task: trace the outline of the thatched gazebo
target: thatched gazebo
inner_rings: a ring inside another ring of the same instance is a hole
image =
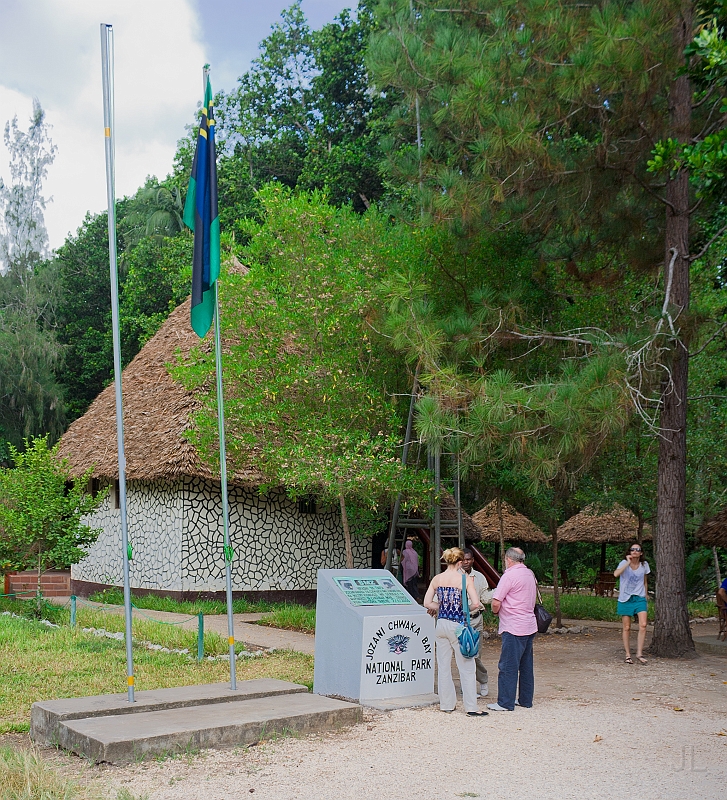
[[[601,544],[601,553],[600,572],[605,572],[606,544],[648,540],[652,539],[651,528],[647,525],[643,526],[639,535],[640,522],[635,514],[616,503],[608,512],[600,512],[595,505],[591,504],[560,526],[557,531],[558,543],[585,542]]]
[[[203,463],[185,434],[192,424],[192,416],[201,406],[201,400],[172,378],[168,367],[189,356],[192,347],[210,347],[207,340],[200,341],[190,327],[189,299],[172,312],[163,325],[122,372],[124,412],[129,536],[132,544],[131,587],[185,598],[202,594],[224,597],[225,574],[222,544],[220,477]],[[261,474],[240,464],[229,475],[230,537],[234,550],[232,570],[233,591],[277,600],[307,602],[314,600],[318,569],[345,566],[344,536],[338,508],[292,501],[281,486],[260,495]],[[71,425],[59,443],[59,456],[68,458],[74,475],[82,475],[92,467],[92,491],[110,487],[101,507],[85,521],[102,532],[83,560],[72,568],[72,592],[81,596],[122,582],[122,565],[114,388],[113,384],[102,391],[85,414]],[[354,563],[358,569],[372,566],[371,541],[357,537],[353,541]]]
[[[473,519],[482,531],[482,541],[495,542],[495,564],[499,562],[504,570],[504,552],[501,552],[505,541],[513,541],[525,543],[547,543],[548,537],[534,523],[508,503],[504,501],[500,501],[496,498],[473,515]]]
[[[518,542],[543,544],[548,541],[548,537],[538,526],[508,503],[502,500],[501,504],[502,528],[505,540]],[[493,500],[474,514],[472,518],[479,527],[482,533],[482,540],[499,543],[501,531],[497,500]]]
[[[696,534],[697,539],[703,544],[712,547],[720,547],[727,548],[727,507],[710,519],[703,522]]]

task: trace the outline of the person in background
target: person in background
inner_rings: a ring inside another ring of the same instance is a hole
[[[498,666],[498,702],[487,706],[495,711],[513,711],[515,705],[532,708],[534,693],[533,641],[538,628],[534,612],[537,591],[535,575],[524,565],[525,555],[522,549],[511,547],[505,553],[505,571],[492,595],[492,612],[499,615],[499,632],[501,636],[501,654]],[[516,694],[519,679],[519,691],[516,703]]]
[[[717,592],[718,596],[721,598],[723,603],[727,606],[727,577],[722,582]]]
[[[399,567],[399,552],[395,547],[392,554],[390,570],[396,577],[398,575]],[[382,568],[385,568],[387,558],[388,546],[381,551],[380,561]]]
[[[635,613],[638,619],[639,627],[637,638],[637,648],[636,659],[642,664],[648,663],[643,657],[643,650],[647,629],[647,584],[650,568],[648,563],[645,559],[641,545],[633,542],[629,547],[625,557],[619,564],[613,575],[619,579],[619,593],[617,605],[617,613],[622,616],[622,632],[626,663],[633,664],[630,649],[631,618]]]
[[[419,581],[419,556],[413,546],[413,541],[408,539],[405,543],[404,550],[402,554],[402,562],[403,580],[404,586],[411,596],[418,602],[419,598],[418,579]]]
[[[474,554],[471,548],[464,548],[464,557],[462,567],[465,573],[473,578],[475,589],[481,605],[482,609],[471,614],[471,625],[475,630],[480,632],[481,638],[483,631],[483,613],[485,604],[490,602],[492,595],[487,580],[484,575],[473,568],[474,562]],[[479,697],[486,697],[489,691],[488,682],[488,672],[481,659],[482,647],[480,647],[480,651],[475,658],[476,672],[476,678]]]
[[[438,691],[441,711],[451,713],[456,707],[456,692],[451,672],[452,651],[455,657],[460,677],[464,708],[467,715],[473,717],[486,716],[487,712],[479,711],[477,706],[476,673],[474,659],[462,656],[457,635],[458,631],[465,622],[462,593],[463,573],[461,568],[464,554],[460,548],[451,548],[444,551],[442,556],[448,568],[433,578],[425,595],[424,605],[431,614],[437,613],[435,640],[438,675]],[[471,611],[479,609],[479,600],[476,594],[472,577],[466,577],[466,589]]]

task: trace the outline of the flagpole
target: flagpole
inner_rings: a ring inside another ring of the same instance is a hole
[[[124,444],[121,362],[116,231],[114,140],[113,39],[113,27],[103,22],[100,26],[101,40],[106,173],[111,299],[113,351],[119,481],[119,500],[123,558],[123,568],[128,702],[134,702],[134,680],[132,638],[132,618],[130,589],[129,546],[126,493],[126,464]]]
[[[233,551],[230,544],[229,525],[229,509],[227,473],[223,391],[218,281],[215,281],[214,288],[215,296],[214,323],[216,380],[219,443],[220,455],[221,496],[223,515],[223,535],[226,576],[226,597],[228,624],[228,636],[230,667],[230,676],[231,690],[236,690],[236,665],[232,587],[232,563]],[[209,77],[209,66],[205,65],[203,69],[203,97],[206,90]]]
[[[215,338],[216,379],[217,387],[218,425],[220,453],[221,492],[223,515],[224,549],[226,572],[226,590],[231,689],[236,691],[236,666],[233,610],[232,605],[232,577],[231,572],[233,551],[230,545],[229,528],[229,511],[227,477],[223,390],[222,375],[220,323],[219,314],[218,282],[215,281],[215,309],[214,316]]]

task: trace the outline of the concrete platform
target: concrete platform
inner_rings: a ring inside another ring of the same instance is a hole
[[[135,703],[129,703],[126,694],[115,694],[37,702],[31,706],[31,737],[37,744],[54,745],[59,743],[59,727],[67,721],[111,716],[118,717],[124,715],[216,704],[267,697],[309,692],[306,686],[274,679],[259,679],[238,682],[238,689],[233,692],[227,683],[206,684],[135,692]]]
[[[121,716],[115,715],[69,720],[59,726],[57,745],[98,762],[122,763],[142,760],[147,757],[197,751],[204,748],[249,745],[273,734],[306,733],[333,729],[361,722],[363,709],[358,705],[316,695],[297,693],[265,697],[241,701],[186,707]]]
[[[694,637],[695,648],[699,652],[727,657],[727,641],[717,640],[716,636],[706,636]]]

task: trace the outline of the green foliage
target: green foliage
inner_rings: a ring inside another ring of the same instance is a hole
[[[47,436],[25,442],[25,452],[10,447],[14,468],[0,469],[0,564],[4,570],[35,568],[41,573],[50,567],[65,568],[79,561],[85,555],[84,548],[93,543],[101,532],[81,523],[81,518],[95,510],[103,498],[100,494],[95,498],[85,492],[91,471],[76,481],[72,478],[67,462],[58,460],[55,448],[48,448]]]
[[[189,294],[193,253],[193,239],[189,236],[179,236],[172,238],[161,238],[146,236],[128,254],[123,292],[120,304],[120,319],[123,359],[128,363],[147,341],[158,330],[169,315]]]
[[[62,389],[56,375],[63,354],[55,333],[55,310],[57,302],[57,280],[52,268],[44,265],[21,279],[13,271],[0,276],[0,464],[7,463],[9,454],[5,442],[21,447],[24,438],[48,433],[54,441],[61,434],[65,421]]]
[[[66,415],[72,420],[81,415],[113,377],[113,361],[107,215],[103,213],[86,219],[74,237],[69,237],[59,250],[51,266],[58,274],[60,297],[58,304],[58,337],[64,346],[64,358],[61,366],[57,367],[57,379],[64,386]],[[123,364],[128,363],[151,336],[156,332],[168,315],[188,294],[191,281],[192,238],[184,233],[171,237],[162,234],[176,227],[171,221],[164,222],[165,211],[155,206],[154,198],[172,196],[173,191],[150,181],[134,196],[119,203],[117,228],[120,246],[120,316]]]
[[[260,210],[255,192],[270,181],[292,188],[324,190],[334,205],[350,204],[361,212],[382,195],[383,187],[379,174],[380,142],[390,101],[371,92],[363,56],[374,18],[367,2],[361,3],[355,17],[347,10],[317,31],[311,31],[298,0],[281,13],[281,19],[259,46],[260,52],[247,72],[240,77],[236,91],[216,96],[220,217],[222,229],[244,239],[246,235],[242,219],[259,216]],[[191,141],[189,136],[179,141],[175,165],[175,181],[188,174],[191,163]]]
[[[316,612],[315,608],[292,604],[287,604],[275,608],[273,612],[258,622],[258,624],[289,630],[293,630],[311,634],[315,634],[315,626]]]
[[[38,621],[0,616],[0,674],[13,676],[0,687],[0,734],[11,730],[22,732],[29,729],[30,707],[33,702],[64,697],[90,696],[122,691],[126,685],[126,655],[124,642],[82,633],[82,625],[121,632],[125,629],[123,614],[107,614],[78,608],[79,627],[72,629],[65,624],[56,629],[49,628]],[[229,662],[222,660],[197,662],[195,656],[151,650],[137,644],[140,639],[174,648],[189,647],[195,653],[196,631],[163,624],[156,621],[135,619],[133,626],[137,645],[134,649],[134,664],[137,689],[142,690],[218,682],[229,680]],[[312,684],[313,656],[287,651],[273,653],[260,658],[238,659],[237,680],[268,678]],[[213,644],[212,652],[226,653],[229,647],[222,637],[212,633],[205,636],[205,644]],[[7,609],[17,613],[20,602]],[[48,667],[39,670],[39,663]]]
[[[720,201],[724,196],[724,179],[727,172],[727,129],[724,124],[724,116],[727,110],[727,40],[725,36],[726,10],[722,7],[718,16],[699,28],[692,42],[686,49],[686,55],[689,59],[689,74],[697,89],[695,100],[698,105],[705,105],[715,119],[709,119],[701,134],[688,144],[682,145],[670,137],[657,142],[653,151],[653,158],[649,162],[649,170],[653,172],[669,172],[673,175],[681,169],[687,169],[699,198]]]
[[[718,587],[715,573],[712,549],[702,548],[689,554],[686,559],[685,565],[688,595],[690,599],[706,596],[715,595]]]
[[[194,601],[179,601],[172,598],[154,594],[148,594],[140,596],[133,596],[132,601],[135,608],[186,614],[226,614],[226,605],[224,601],[198,599]],[[233,600],[233,610],[235,614],[269,612],[274,608],[274,604],[266,601],[260,601],[250,602],[243,597]],[[123,606],[124,602],[123,592],[121,588],[111,587],[90,596],[91,601],[109,605]]]
[[[57,252],[56,261],[62,298],[58,310],[59,339],[65,347],[65,368],[58,374],[66,393],[66,412],[70,420],[80,416],[110,380],[113,362],[112,349],[107,215],[103,213],[92,217],[88,215],[75,236],[69,236]]]
[[[407,262],[418,245],[405,228],[392,228],[384,218],[372,212],[360,219],[352,211],[335,209],[316,194],[292,196],[280,188],[268,187],[260,193],[264,222],[245,224],[250,243],[239,255],[250,270],[249,275],[225,275],[222,285],[222,329],[231,351],[224,364],[228,454],[232,469],[256,468],[263,473],[267,486],[285,485],[293,498],[313,494],[324,502],[336,502],[342,494],[361,512],[355,517],[359,530],[380,526],[380,520],[367,516],[400,489],[415,497],[423,492],[423,483],[415,471],[401,469],[399,451],[403,412],[393,401],[403,368],[367,322],[382,301],[377,288],[386,274]],[[204,412],[197,416],[193,441],[210,464],[215,462],[217,451],[215,397],[209,393]],[[213,356],[201,353],[195,362],[177,373],[194,390],[207,393],[212,385]]]

